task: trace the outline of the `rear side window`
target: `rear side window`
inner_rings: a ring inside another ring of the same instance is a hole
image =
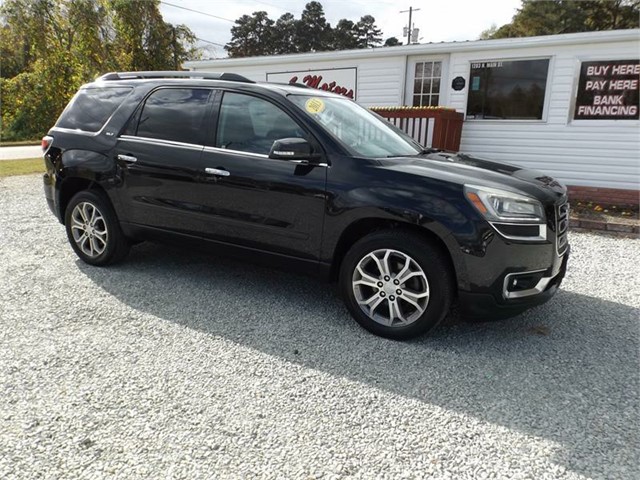
[[[209,97],[212,91],[208,89],[172,88],[158,90],[152,93],[146,101],[141,112],[136,134],[137,136],[195,144],[202,144],[202,131],[209,106]]]
[[[102,88],[85,88],[80,90],[74,97],[65,109],[56,123],[56,127],[91,132],[96,132],[100,130],[115,111],[121,104],[132,89],[128,87],[106,87]]]

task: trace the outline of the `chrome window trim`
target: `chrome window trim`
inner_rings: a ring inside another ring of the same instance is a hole
[[[106,126],[108,122],[99,130],[94,132],[85,130],[77,129],[72,129],[61,127],[57,127],[55,126],[50,129],[53,131],[57,131],[65,133],[70,133],[77,134],[94,137],[98,136],[102,133]]]
[[[503,284],[503,295],[505,299],[512,299],[525,297],[539,294],[543,292],[551,281],[557,276],[557,274],[550,277],[542,277],[536,285],[532,288],[525,290],[515,292],[511,292],[507,290],[510,278],[517,275],[523,275],[543,272],[547,269],[519,272],[514,272],[506,275]]]
[[[119,137],[120,140],[129,141],[146,144],[157,145],[161,145],[173,147],[187,148],[197,150],[202,150],[204,147],[204,145],[186,143],[162,139],[151,138],[147,137],[142,137],[127,135],[123,135]]]
[[[538,242],[547,240],[547,224],[531,224],[523,223],[501,222],[489,222],[492,227],[503,237],[510,240],[529,241],[533,241]],[[518,236],[508,235],[501,232],[498,227],[500,225],[527,226],[529,227],[534,226],[538,226],[539,232],[537,236]]]
[[[204,149],[205,152],[214,152],[229,153],[237,155],[252,156],[258,158],[269,158],[268,155],[250,152],[241,151],[239,150],[229,149],[217,147],[205,146]]]

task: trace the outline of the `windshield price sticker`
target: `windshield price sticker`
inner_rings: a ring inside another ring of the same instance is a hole
[[[324,111],[325,107],[325,103],[320,99],[315,97],[307,100],[305,104],[305,108],[308,113],[314,114],[318,114]]]

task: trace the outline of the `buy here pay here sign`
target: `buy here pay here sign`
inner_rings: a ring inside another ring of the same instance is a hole
[[[639,120],[639,102],[640,60],[634,60],[594,61],[582,62],[578,87],[574,116],[574,120],[587,119],[622,120],[626,119]]]

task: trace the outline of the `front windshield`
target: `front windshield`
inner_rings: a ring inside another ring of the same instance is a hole
[[[292,95],[287,97],[303,111],[319,123],[342,143],[357,155],[368,157],[410,156],[417,155],[422,151],[422,147],[408,136],[378,116],[348,99],[307,95]]]

